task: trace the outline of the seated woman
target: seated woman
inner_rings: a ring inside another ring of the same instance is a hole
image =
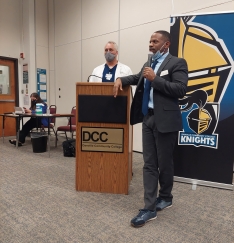
[[[22,129],[19,134],[19,139],[18,146],[22,146],[23,143],[25,143],[25,139],[26,137],[33,128],[41,127],[41,125],[48,126],[48,119],[46,118],[40,118],[32,117],[23,125]],[[41,103],[45,106],[42,106],[42,113],[45,114],[47,110],[47,105],[41,98],[37,93],[33,93],[30,95],[31,103],[31,107],[28,109],[24,108],[26,114],[27,113],[35,113],[37,103]],[[16,139],[12,139],[14,140],[9,140],[10,143],[16,145]]]

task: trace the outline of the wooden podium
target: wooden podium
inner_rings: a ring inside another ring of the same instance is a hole
[[[132,178],[132,127],[130,121],[131,87],[125,87],[115,99],[113,95],[113,83],[99,83],[77,82],[76,87],[77,124],[76,129],[76,191],[100,192],[105,193],[128,194],[129,184]]]

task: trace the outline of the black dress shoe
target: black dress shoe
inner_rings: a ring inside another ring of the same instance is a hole
[[[166,208],[168,208],[172,207],[172,201],[167,202],[167,201],[164,200],[159,197],[158,197],[156,201],[156,211],[160,211]]]
[[[14,140],[9,140],[9,141],[11,144],[16,145],[16,141]],[[22,146],[22,143],[18,142],[18,146]]]
[[[14,140],[9,140],[10,143],[16,145],[16,141]]]
[[[131,225],[134,227],[139,227],[143,226],[149,221],[157,218],[157,212],[155,211],[153,211],[145,209],[141,209],[138,211],[140,211],[138,215],[131,220]]]

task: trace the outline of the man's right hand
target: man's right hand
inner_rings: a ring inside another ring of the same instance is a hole
[[[119,89],[121,92],[122,90],[122,82],[120,78],[117,78],[114,84],[113,90],[113,94],[115,98],[118,94]]]

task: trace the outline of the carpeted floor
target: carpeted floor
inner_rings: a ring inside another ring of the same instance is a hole
[[[145,242],[172,243],[234,243],[234,191],[199,186],[193,191],[191,185],[175,182],[173,190],[174,199],[172,208],[159,212],[156,220],[151,221],[141,228],[136,229],[130,226],[130,220],[138,213],[138,209],[142,208],[143,204],[142,169],[143,163],[142,154],[134,152],[133,163],[133,169],[134,175],[130,187],[129,195],[123,195],[79,192],[75,191],[75,158],[63,157],[61,141],[56,149],[52,146],[50,159],[47,153],[33,153],[31,143],[29,138],[24,146],[17,149],[8,142],[8,138],[5,138],[5,144],[0,140],[1,191],[0,196],[0,243],[78,243],[89,242],[93,243],[100,242],[140,243]],[[55,141],[50,141],[53,146]]]

